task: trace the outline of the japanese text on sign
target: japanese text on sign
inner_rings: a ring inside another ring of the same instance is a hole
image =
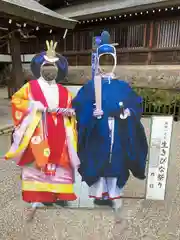
[[[163,182],[165,179],[165,172],[166,170],[165,165],[167,161],[168,155],[168,145],[170,145],[170,143],[168,143],[168,138],[167,140],[168,134],[168,123],[167,120],[164,124],[163,138],[161,144],[159,164],[158,170],[158,174],[157,178],[158,182],[158,187],[161,188],[163,184]]]
[[[173,118],[169,116],[167,117],[166,117],[157,116],[152,118],[152,124],[151,135],[149,153],[149,161],[148,176],[146,192],[146,199],[163,200],[164,200],[166,184],[167,173],[170,148],[171,137]]]

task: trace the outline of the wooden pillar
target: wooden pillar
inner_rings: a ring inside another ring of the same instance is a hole
[[[149,45],[149,50],[147,62],[148,65],[151,64],[152,58],[152,50],[153,44],[154,30],[154,22],[152,21],[150,25],[150,30]]]
[[[24,84],[24,78],[22,65],[21,58],[20,41],[20,36],[19,32],[16,31],[10,34],[9,42],[10,50],[10,51],[12,59],[12,66],[11,75],[12,75],[11,79],[9,83],[8,90],[9,97],[10,97]]]

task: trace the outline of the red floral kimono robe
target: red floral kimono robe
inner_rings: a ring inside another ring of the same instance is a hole
[[[15,127],[15,131],[13,135],[13,143],[5,158],[16,161],[17,165],[22,166],[22,192],[23,200],[29,202],[55,202],[58,200],[75,200],[76,196],[73,191],[74,175],[74,169],[78,167],[79,163],[79,160],[76,153],[76,146],[77,140],[76,136],[75,121],[74,117],[70,119],[61,115],[57,115],[53,113],[42,113],[36,110],[33,106],[33,101],[40,101],[45,107],[49,107],[48,97],[51,97],[52,102],[56,100],[56,107],[65,108],[71,108],[71,96],[67,89],[58,84],[54,84],[54,90],[50,96],[47,94],[50,87],[44,79],[39,79],[31,81],[23,86],[20,90],[13,95],[12,100],[12,113]]]

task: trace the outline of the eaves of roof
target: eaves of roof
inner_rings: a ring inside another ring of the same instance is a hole
[[[69,18],[51,10],[38,3],[37,1],[31,0],[0,0],[0,12],[20,18],[34,22],[35,22],[47,25],[54,27],[61,28],[73,29],[77,23],[77,21]]]
[[[116,15],[118,14],[129,13],[136,11],[141,11],[156,8],[171,7],[171,6],[180,4],[180,0],[103,0],[95,0],[97,1],[77,5],[59,9],[56,10],[57,13],[62,14],[62,12],[64,16],[79,20],[83,20],[96,18]]]

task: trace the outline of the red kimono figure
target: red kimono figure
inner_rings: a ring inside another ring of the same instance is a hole
[[[53,203],[63,205],[69,201],[75,200],[76,196],[73,189],[74,177],[74,169],[78,167],[79,161],[76,152],[76,137],[74,112],[71,108],[71,95],[66,88],[55,82],[63,79],[66,75],[68,66],[66,59],[62,56],[56,53],[55,50],[57,43],[47,42],[47,51],[36,55],[32,60],[31,65],[31,69],[37,80],[33,80],[27,83],[18,91],[12,96],[12,112],[15,128],[13,136],[13,142],[11,148],[4,158],[14,160],[18,166],[22,166],[22,196],[23,200],[33,204],[33,206],[52,205]]]

